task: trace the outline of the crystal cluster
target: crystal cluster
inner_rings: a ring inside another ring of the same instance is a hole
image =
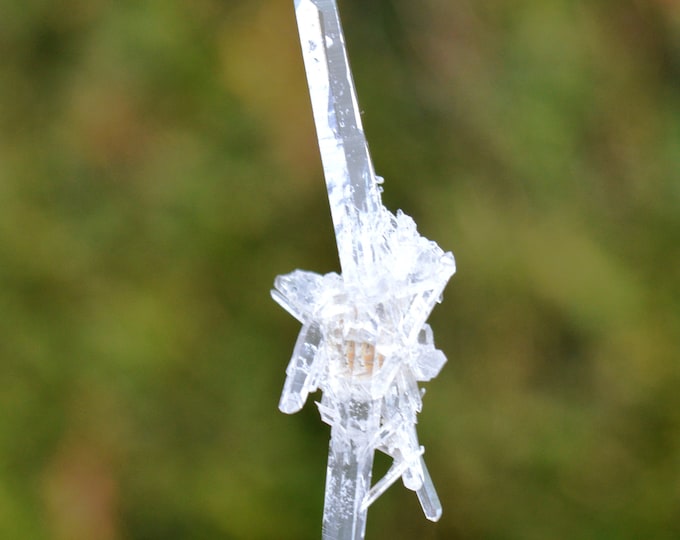
[[[423,460],[415,429],[416,415],[422,408],[422,393],[416,382],[430,380],[438,374],[446,360],[444,354],[435,348],[431,329],[425,322],[455,269],[452,253],[444,253],[437,244],[419,235],[412,219],[399,211],[395,217],[383,207],[375,218],[373,247],[380,250],[381,270],[357,283],[345,283],[342,276],[334,273],[324,275],[298,270],[276,279],[272,297],[303,324],[287,372],[287,377],[279,406],[284,413],[295,413],[303,407],[309,393],[321,389],[324,395],[318,405],[323,420],[332,426],[332,434],[326,503],[333,508],[363,510],[400,476],[407,488],[417,492],[425,514],[430,520],[437,520],[442,511]],[[381,450],[395,460],[387,475],[372,487],[368,485],[374,450]],[[350,499],[349,505],[328,500],[337,497]],[[362,475],[352,467],[369,467]],[[337,466],[340,460],[346,467]]]
[[[434,348],[432,332],[426,321],[456,267],[452,253],[444,253],[435,243],[419,235],[413,219],[400,212],[393,216],[381,203],[381,179],[375,175],[363,129],[336,0],[295,0],[296,16],[342,272],[323,275],[299,270],[277,278],[271,296],[303,324],[291,358],[279,407],[285,414],[300,411],[310,393],[320,389],[323,393],[319,408],[322,418],[331,428],[323,522],[323,540],[361,540],[364,536],[368,506],[400,477],[408,488],[416,491],[426,516],[432,520],[440,519],[441,507],[424,462],[415,429],[416,417],[422,406],[422,393],[417,383],[436,377],[446,360],[442,352]],[[392,457],[393,465],[378,482],[371,484],[374,454],[377,449]]]

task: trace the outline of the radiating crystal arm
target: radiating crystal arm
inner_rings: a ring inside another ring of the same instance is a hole
[[[289,414],[297,412],[303,407],[310,392],[315,390],[314,382],[314,364],[319,353],[319,349],[322,339],[321,330],[317,322],[304,326],[297,340],[291,360],[287,369],[287,376],[279,404],[279,409],[283,412]]]
[[[361,508],[366,509],[386,491],[394,482],[400,478],[409,466],[408,462],[404,460],[395,460],[390,468],[384,476],[374,485],[371,488],[364,498]],[[419,453],[422,454],[425,450],[421,448]]]
[[[315,122],[327,187],[341,265],[345,282],[358,282],[360,275],[370,275],[377,262],[375,246],[371,226],[382,207],[379,189],[364,134],[354,85],[345,47],[343,31],[339,17],[336,0],[295,0],[296,15]]]
[[[423,473],[423,484],[421,488],[417,490],[417,495],[426,518],[435,522],[441,518],[442,512],[442,507],[438,496],[433,484],[428,470],[421,456],[421,466]]]

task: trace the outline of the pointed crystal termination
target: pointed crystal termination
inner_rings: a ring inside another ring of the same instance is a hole
[[[418,233],[414,221],[400,211],[395,215],[384,208],[365,139],[335,0],[295,0],[298,26],[343,275],[332,273],[322,275],[300,270],[276,278],[272,298],[303,324],[288,367],[279,407],[285,414],[300,411],[310,394],[318,389],[324,393],[318,408],[322,418],[331,428],[323,522],[323,540],[363,540],[369,506],[400,477],[407,488],[416,492],[426,517],[436,522],[442,514],[441,505],[424,461],[415,426],[423,395],[417,383],[435,378],[446,361],[444,354],[435,348],[432,331],[425,322],[455,270],[454,257]],[[379,481],[371,485],[373,460],[376,449],[393,458],[393,465]]]
[[[318,353],[319,346],[322,339],[321,330],[318,323],[312,323],[305,326],[300,333],[287,371],[288,375],[279,405],[280,410],[285,413],[290,414],[297,412],[303,407],[309,393],[315,390],[314,382],[315,378],[313,370],[315,366],[314,360]]]
[[[442,514],[442,509],[440,501],[433,484],[427,468],[423,459],[421,457],[421,465],[424,475],[423,486],[417,490],[417,495],[424,513],[428,520],[435,522],[439,520]]]

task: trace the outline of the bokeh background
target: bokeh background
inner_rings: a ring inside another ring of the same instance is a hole
[[[3,0],[0,4],[0,538],[57,540],[294,539],[319,538],[329,430],[311,404],[292,418],[277,412],[278,398],[299,325],[268,297],[274,276],[299,268],[325,272],[339,269],[295,25],[292,1],[151,0],[143,2],[99,0]],[[428,387],[418,431],[445,509],[438,525],[424,520],[414,494],[397,484],[369,511],[368,539],[678,539],[680,533],[680,5],[674,0],[569,1],[340,0],[348,44],[376,170],[386,178],[384,202],[413,216],[423,234],[456,254],[459,269],[430,321],[450,363]]]

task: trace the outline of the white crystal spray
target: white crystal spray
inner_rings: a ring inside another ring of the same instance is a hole
[[[303,407],[310,392],[320,389],[323,397],[318,405],[322,420],[331,426],[322,534],[325,540],[364,539],[367,509],[399,477],[407,488],[415,491],[427,518],[436,522],[441,515],[441,506],[423,458],[424,448],[419,444],[415,428],[416,416],[422,407],[422,394],[417,383],[435,378],[447,359],[434,345],[432,332],[426,320],[455,269],[454,255],[418,234],[414,221],[402,212],[392,214],[382,205],[379,186],[382,180],[375,175],[361,121],[336,0],[295,0],[296,16],[342,271],[323,275],[300,270],[276,278],[273,298],[303,324],[290,361],[279,408],[290,415]],[[377,483],[370,483],[375,450],[381,451],[393,458],[393,465]]]

